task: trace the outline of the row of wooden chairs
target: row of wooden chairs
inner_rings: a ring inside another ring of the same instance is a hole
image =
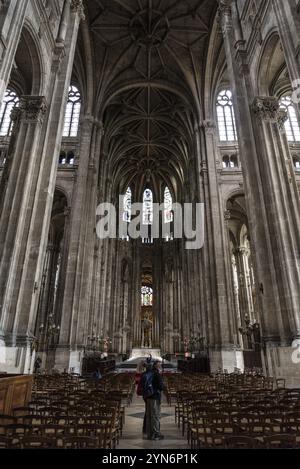
[[[13,415],[0,415],[0,448],[97,448],[112,449],[117,447],[125,422],[125,405],[131,402],[134,389],[134,378],[128,375],[114,374],[106,375],[100,385],[95,385],[95,381],[83,380],[78,376],[64,375],[38,375],[35,380],[34,388],[31,402],[25,407],[14,408]]]
[[[215,376],[190,374],[178,376],[174,375],[167,377],[167,395],[169,392],[169,403],[175,406],[175,422],[186,437],[192,449],[209,448],[246,447],[251,448],[286,447],[300,448],[300,389],[285,389],[285,382],[280,380],[276,382],[255,373],[248,375],[219,373]]]
[[[0,449],[62,449],[88,449],[107,448],[105,437],[101,438],[88,436],[64,436],[60,438],[29,435],[19,439],[10,439],[12,438],[0,436]]]

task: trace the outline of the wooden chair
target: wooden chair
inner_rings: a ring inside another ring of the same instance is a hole
[[[11,438],[0,435],[0,449],[11,449],[13,447],[12,440]]]
[[[34,408],[30,406],[25,406],[27,407],[22,407],[14,408],[13,411],[13,416],[19,418],[17,417],[21,417],[25,415],[28,415],[35,412]]]
[[[224,439],[225,448],[228,449],[253,449],[257,447],[257,442],[254,438],[247,436],[243,436],[233,435],[231,436],[225,436]]]
[[[18,424],[11,424],[6,426],[5,427],[5,436],[12,437],[23,437],[31,432],[31,427],[30,425]]]
[[[7,425],[16,423],[16,418],[10,415],[0,414],[0,427],[5,426]]]
[[[37,436],[29,435],[31,436],[26,436],[22,438],[20,442],[21,444],[21,448],[26,449],[52,449],[56,446],[56,442],[54,439],[42,437],[43,436]]]
[[[277,448],[286,449],[295,448],[297,447],[296,440],[296,436],[294,435],[283,434],[279,434],[277,435],[265,436],[263,442],[265,448],[269,449],[273,449]]]
[[[72,437],[64,437],[63,440],[63,448],[66,449],[94,449],[98,448],[98,439],[94,437],[79,437],[76,436]]]

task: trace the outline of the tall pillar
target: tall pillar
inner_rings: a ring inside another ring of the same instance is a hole
[[[29,209],[32,197],[31,188],[36,182],[39,157],[38,150],[41,137],[41,132],[46,110],[45,97],[23,96],[20,101],[19,108],[15,109],[14,116],[15,121],[13,134],[8,156],[8,165],[10,169],[6,189],[3,194],[0,223],[2,227],[0,237],[0,293],[1,315],[0,326],[1,336],[5,335],[5,344],[10,347],[16,346],[17,334],[21,347],[27,339],[26,326],[22,320],[21,311],[16,311],[22,276],[22,271],[25,258],[26,246],[30,223],[30,214]],[[9,361],[9,352],[7,356]]]
[[[257,147],[259,151],[260,172],[265,182],[263,186],[264,202],[267,209],[267,217],[266,221],[269,227],[272,252],[276,254],[275,268],[276,278],[280,293],[279,297],[282,320],[284,329],[283,340],[288,344],[291,339],[300,338],[300,256],[299,252],[300,232],[300,202],[296,184],[294,172],[291,168],[292,163],[284,128],[285,117],[279,107],[278,101],[271,97],[256,97],[251,108],[254,115],[254,127]]]
[[[252,314],[251,301],[248,294],[249,292],[247,284],[248,281],[245,263],[245,247],[238,247],[234,252],[236,259],[237,273],[238,277],[239,293],[239,308],[242,322],[247,315],[252,320]]]
[[[89,286],[91,281],[92,265],[94,254],[94,247],[95,241],[94,236],[96,213],[96,206],[97,182],[95,176],[97,172],[94,166],[95,158],[101,147],[101,139],[104,131],[91,116],[86,116],[81,120],[80,141],[80,155],[78,171],[74,188],[72,201],[68,257],[65,275],[65,286],[62,307],[62,314],[59,344],[56,351],[56,369],[73,368],[80,369],[80,354],[84,347],[84,338],[87,332],[88,324],[88,306],[90,302]]]
[[[287,140],[282,129],[284,120],[277,101],[271,97],[254,97],[245,47],[243,40],[236,42],[235,31],[239,30],[238,18],[236,14],[232,15],[235,5],[234,0],[220,0],[220,11],[228,71],[231,80],[240,146],[240,152],[244,177],[246,199],[252,244],[251,250],[254,254],[254,264],[257,284],[260,292],[260,305],[263,339],[266,346],[266,360],[271,374],[275,376],[297,376],[300,380],[300,372],[292,362],[292,350],[290,346],[293,339],[299,337],[299,294],[300,290],[299,255],[299,198],[295,188],[294,174],[291,170],[291,159],[288,149]]]
[[[211,310],[209,319],[210,325],[210,334],[209,341],[211,369],[216,370],[220,368],[226,369],[233,372],[235,368],[243,369],[243,363],[242,354],[237,346],[236,335],[234,332],[234,312],[232,291],[231,284],[231,277],[228,277],[227,253],[228,247],[225,227],[224,212],[222,201],[219,191],[219,186],[217,166],[216,135],[216,125],[214,121],[207,120],[203,122],[202,128],[205,145],[205,153],[207,161],[207,173],[208,183],[205,187],[205,207],[209,233],[206,239],[207,251],[204,255],[208,256],[208,260],[210,272],[210,285],[213,305]]]

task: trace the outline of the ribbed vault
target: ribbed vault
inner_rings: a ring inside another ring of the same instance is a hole
[[[108,154],[110,173],[114,185],[123,188],[135,181],[138,195],[146,184],[150,184],[155,190],[162,183],[167,184],[178,197],[186,180],[189,159],[193,145],[192,139],[194,126],[201,118],[203,80],[206,56],[211,26],[215,16],[216,2],[211,0],[99,0],[87,2],[89,27],[93,38],[96,81],[97,85],[95,106],[105,128],[104,144]]]

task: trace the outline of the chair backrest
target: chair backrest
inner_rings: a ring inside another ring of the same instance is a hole
[[[257,442],[255,439],[248,436],[240,436],[235,435],[231,436],[225,436],[224,439],[224,443],[226,448],[231,449],[253,449],[257,447]]]
[[[26,436],[21,439],[21,447],[25,449],[51,449],[55,447],[56,443],[54,439],[42,437],[43,436],[35,436],[29,435],[31,436]]]
[[[10,415],[0,414],[0,426],[4,425],[8,425],[11,424],[16,423],[16,418]]]
[[[34,411],[33,407],[29,406],[25,406],[27,407],[18,407],[13,409],[13,414],[16,418],[17,417],[25,415],[29,415],[30,413],[34,413]]]
[[[6,426],[5,427],[5,435],[8,436],[17,436],[24,435],[30,433],[31,429],[31,427],[30,425],[20,424],[11,424]]]
[[[73,437],[64,437],[63,440],[63,447],[66,449],[81,449],[94,448],[98,448],[98,439],[94,437],[81,437],[75,436]]]
[[[292,448],[296,448],[296,435],[280,434],[276,435],[266,436],[264,438],[264,446],[269,449],[275,448],[288,449]]]
[[[13,446],[11,438],[0,435],[0,449],[9,449]]]

